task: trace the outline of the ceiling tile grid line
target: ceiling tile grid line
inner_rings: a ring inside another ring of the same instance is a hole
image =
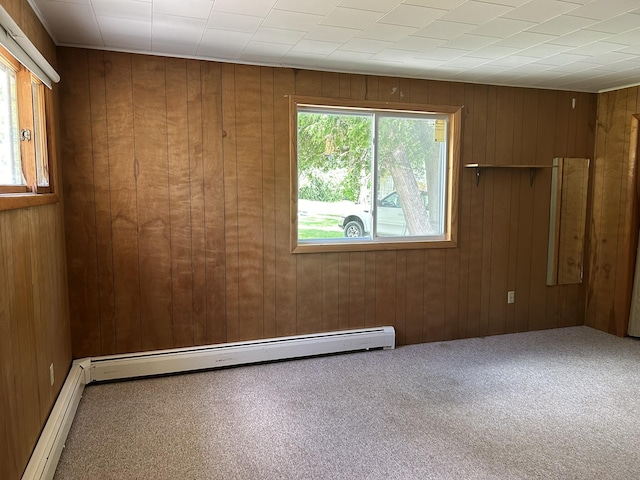
[[[381,75],[394,74],[413,77],[527,87],[565,89],[570,85],[584,91],[597,92],[631,84],[640,76],[640,3],[636,0],[421,0],[28,0],[57,45],[73,46],[229,62]]]

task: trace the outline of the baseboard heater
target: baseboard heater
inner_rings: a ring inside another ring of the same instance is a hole
[[[196,347],[162,350],[128,354],[85,358],[74,361],[68,376],[23,475],[22,480],[52,480],[85,385],[95,382],[170,374],[314,356],[377,349],[395,349],[395,331],[393,327],[372,328],[283,337]]]

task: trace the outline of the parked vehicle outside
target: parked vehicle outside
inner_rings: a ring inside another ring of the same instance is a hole
[[[377,202],[376,210],[377,220],[377,225],[376,234],[379,236],[403,236],[408,235],[407,223],[402,208],[400,198],[397,192],[392,192]],[[367,237],[371,237],[373,217],[369,205],[355,205],[354,210],[348,211],[340,219],[338,225],[344,230],[344,236],[350,238]],[[426,192],[421,192],[425,208],[428,206],[428,196]]]

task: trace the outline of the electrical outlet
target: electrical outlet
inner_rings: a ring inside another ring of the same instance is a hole
[[[55,381],[54,370],[54,364],[52,363],[49,368],[50,378],[50,385],[53,386]]]
[[[515,291],[508,291],[507,299],[507,303],[509,304],[513,304],[515,301]]]

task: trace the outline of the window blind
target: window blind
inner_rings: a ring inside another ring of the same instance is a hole
[[[0,44],[7,50],[21,63],[33,73],[42,83],[51,88],[53,83],[58,83],[60,80],[60,76],[31,42],[3,7],[0,4]]]

